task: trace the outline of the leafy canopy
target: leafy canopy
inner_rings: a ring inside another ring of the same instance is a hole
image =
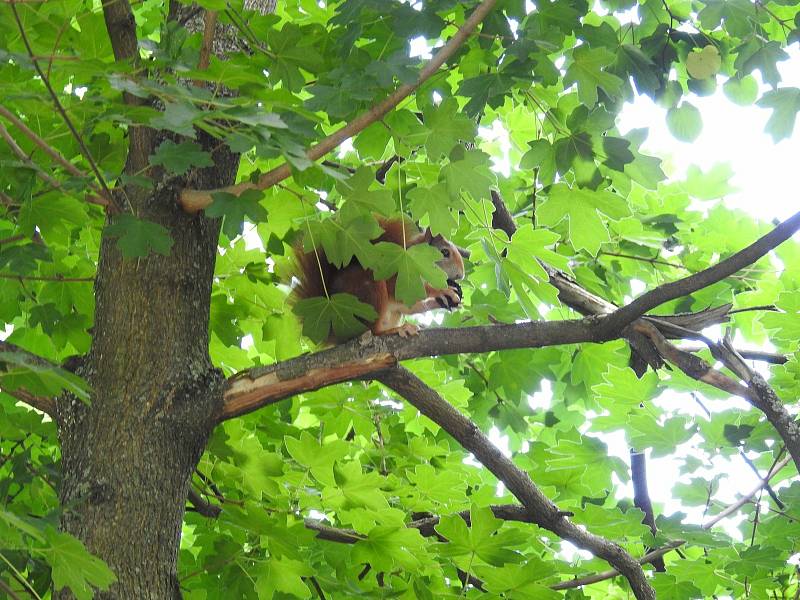
[[[204,217],[224,220],[210,308],[210,354],[226,374],[296,356],[334,333],[358,333],[373,316],[371,308],[341,293],[288,306],[292,248],[302,239],[340,266],[356,260],[383,278],[398,276],[398,298],[409,303],[422,296],[423,283],[444,286],[432,248],[381,244],[375,215],[407,216],[471,250],[462,310],[442,316],[447,327],[575,317],[559,300],[540,261],[569,273],[583,287],[618,305],[641,290],[704,268],[736,251],[769,227],[725,206],[729,171],[692,169],[684,182],[666,178],[661,160],[640,151],[647,131],[619,132],[614,122],[627,101],[644,94],[662,106],[671,132],[682,142],[697,139],[703,119],[691,100],[721,87],[731,102],[770,110],[767,130],[776,142],[792,135],[800,100],[800,90],[782,82],[778,66],[800,38],[800,7],[792,1],[699,0],[501,1],[456,55],[395,110],[361,131],[325,164],[309,161],[304,150],[418,76],[424,57],[409,54],[409,40],[423,38],[430,49],[451,38],[477,1],[287,0],[266,16],[246,9],[241,0],[200,2],[247,43],[198,69],[202,34],[167,18],[166,2],[132,2],[143,67],[116,62],[98,3],[55,0],[15,4],[34,50],[105,180],[147,193],[158,186],[193,187],[219,144],[242,154],[238,180],[253,180],[286,160],[294,176],[264,192],[218,193]],[[510,494],[436,425],[370,382],[357,382],[296,397],[217,427],[193,484],[207,496],[230,499],[218,520],[187,512],[180,559],[181,586],[187,598],[309,598],[318,585],[328,597],[479,597],[476,588],[461,590],[462,573],[482,580],[488,598],[629,598],[620,578],[564,593],[550,586],[607,566],[564,549],[556,537],[530,524],[499,520],[488,507],[513,501]],[[787,559],[799,549],[800,484],[780,488],[781,513],[746,504],[726,528],[698,529],[697,520],[718,513],[740,488],[706,465],[731,463],[742,449],[762,475],[777,459],[781,440],[756,412],[736,408],[729,398],[672,370],[637,378],[628,366],[629,347],[617,342],[414,361],[408,366],[486,432],[497,431],[514,459],[555,502],[590,530],[610,536],[636,557],[671,538],[688,540],[681,556],[667,554],[668,571],[653,578],[659,598],[796,597],[799,579]],[[0,103],[84,175],[56,163],[8,120],[0,118],[30,162],[0,142],[0,313],[9,341],[56,363],[89,350],[94,306],[93,285],[101,239],[107,235],[131,261],[156,260],[173,252],[173,230],[127,213],[107,221],[101,208],[85,201],[91,166],[42,86],[7,3],[0,4]],[[43,597],[51,583],[85,598],[113,582],[113,575],[77,541],[52,529],[60,510],[54,487],[61,466],[55,426],[2,391],[0,416],[0,579],[17,570]],[[771,345],[789,361],[769,367],[770,380],[784,400],[800,396],[800,364],[797,357],[800,247],[792,240],[745,272],[658,309],[668,314],[732,302],[735,308],[775,305],[777,312],[737,312],[730,323],[745,346]],[[630,501],[628,468],[606,445],[611,440],[671,461],[676,479],[668,508],[657,498],[655,536]],[[89,392],[66,371],[39,368],[13,353],[0,355],[3,391],[23,384],[49,394],[65,388],[84,400]],[[154,170],[122,175],[130,131],[152,127],[164,138],[149,161]],[[353,545],[315,540],[306,518],[321,519],[358,537]],[[494,228],[490,190],[498,191],[517,222],[513,238]],[[405,525],[427,515],[441,516],[432,536]],[[702,403],[720,400],[709,419],[679,392],[693,392]],[[493,126],[508,136],[500,142],[488,133]],[[122,93],[147,102],[124,103]]]

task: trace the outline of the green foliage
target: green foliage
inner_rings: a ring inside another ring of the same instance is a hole
[[[153,222],[140,219],[128,214],[122,214],[117,217],[113,223],[105,228],[104,233],[111,237],[117,238],[117,246],[125,258],[146,257],[152,252],[166,256],[170,254],[173,241],[167,229],[163,226]]]
[[[323,297],[315,297],[298,301],[293,310],[303,320],[303,334],[318,343],[325,341],[332,334],[338,339],[349,339],[367,330],[366,324],[377,318],[377,314],[372,306],[358,301],[352,294],[332,294],[329,298]]]
[[[222,231],[231,240],[242,233],[246,218],[255,224],[267,220],[267,212],[259,202],[264,194],[257,190],[247,190],[237,196],[226,192],[219,192],[214,194],[214,203],[204,211],[207,217],[224,217]]]
[[[171,172],[178,175],[182,175],[193,167],[206,167],[213,166],[213,162],[209,153],[203,151],[200,146],[192,142],[184,142],[177,145],[169,139],[161,144],[150,159],[151,165],[163,165]]]
[[[703,127],[696,97],[719,87],[735,104],[770,110],[766,130],[776,142],[793,135],[800,91],[783,83],[777,67],[800,36],[800,5],[788,0],[500,1],[475,34],[408,99],[315,165],[305,150],[418,77],[424,58],[408,56],[409,40],[422,35],[433,52],[454,34],[478,1],[302,0],[281,1],[272,16],[245,10],[242,2],[200,1],[246,40],[246,47],[197,69],[202,34],[166,20],[168,2],[132,2],[143,60],[115,63],[99,2],[16,2],[33,47],[60,98],[108,185],[155,200],[204,181],[217,145],[242,153],[237,182],[251,181],[288,161],[294,176],[263,192],[217,193],[203,215],[155,221],[126,212],[109,216],[85,200],[92,167],[52,104],[18,34],[9,3],[0,3],[0,102],[83,174],[75,176],[0,116],[24,153],[60,186],[55,187],[0,140],[0,314],[8,341],[57,363],[90,350],[95,298],[91,287],[104,234],[135,267],[171,253],[178,227],[198,227],[204,218],[223,219],[210,306],[209,354],[226,375],[299,356],[330,337],[351,338],[366,330],[375,309],[341,292],[289,304],[293,247],[301,244],[340,268],[356,261],[382,279],[396,278],[397,298],[409,305],[425,296],[424,286],[446,287],[438,250],[381,241],[377,217],[404,217],[470,250],[461,310],[435,315],[446,328],[580,317],[559,300],[545,265],[559,269],[584,288],[619,306],[646,289],[704,269],[755,239],[769,227],[725,205],[734,173],[724,164],[666,179],[669,162],[643,152],[647,130],[620,131],[615,123],[625,104],[639,94],[656,100],[674,137],[692,143]],[[226,500],[217,520],[187,511],[178,565],[185,598],[310,598],[374,598],[628,599],[632,595],[620,577],[568,592],[550,587],[609,567],[565,548],[556,536],[529,523],[499,520],[489,507],[515,502],[513,496],[436,424],[373,382],[357,381],[303,394],[216,427],[192,483],[212,504]],[[635,376],[626,341],[410,360],[407,366],[499,443],[548,495],[591,532],[608,536],[636,557],[669,540],[685,539],[682,555],[666,554],[667,572],[651,575],[659,598],[795,598],[800,584],[788,558],[798,551],[800,491],[789,466],[773,482],[785,506],[780,513],[747,504],[721,525],[705,531],[697,523],[717,515],[742,488],[707,465],[736,465],[741,448],[763,475],[777,459],[781,442],[770,425],[717,390],[670,369]],[[56,531],[61,464],[55,424],[11,395],[19,389],[91,399],[86,383],[64,368],[44,367],[15,352],[0,356],[0,575],[22,598],[28,593],[11,574],[18,572],[41,597],[65,585],[83,599],[114,581],[110,570],[75,539]],[[799,397],[800,247],[795,238],[752,267],[709,288],[657,308],[664,315],[730,302],[738,309],[772,305],[778,310],[734,312],[729,323],[742,347],[772,346],[789,360],[763,371],[785,403]],[[663,482],[665,463],[675,470],[669,498],[655,498],[658,531],[654,536],[631,501],[627,449],[645,451],[651,460],[650,481]],[[150,126],[161,141],[144,168],[125,169],[131,133]],[[513,237],[494,227],[491,189],[500,194],[517,224]],[[346,529],[351,544],[320,540],[307,524]],[[485,595],[461,584],[463,572],[484,582]],[[438,516],[425,534],[408,523]],[[713,408],[709,419],[693,398]]]

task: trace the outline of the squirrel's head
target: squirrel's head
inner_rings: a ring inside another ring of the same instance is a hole
[[[467,250],[460,248],[441,235],[433,235],[428,227],[423,234],[423,241],[436,248],[442,253],[442,259],[437,261],[437,265],[447,274],[447,279],[455,281],[463,279],[465,274],[464,263],[463,258],[468,258],[470,253]]]

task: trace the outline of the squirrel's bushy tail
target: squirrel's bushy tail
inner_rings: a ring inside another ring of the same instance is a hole
[[[293,285],[289,301],[293,304],[301,300],[316,297],[324,297],[326,293],[326,283],[328,287],[328,294],[332,293],[330,289],[330,285],[337,269],[328,262],[323,251],[318,248],[319,263],[315,251],[305,252],[299,243],[293,250],[295,264]]]

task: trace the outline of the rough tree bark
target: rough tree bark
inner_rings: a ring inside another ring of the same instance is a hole
[[[185,214],[176,203],[177,186],[165,186],[150,192],[131,187],[117,192],[139,217],[167,226],[174,241],[170,256],[152,255],[139,260],[123,259],[113,239],[103,239],[95,288],[96,300],[94,338],[90,354],[78,369],[93,388],[91,407],[71,398],[60,398],[57,405],[63,474],[60,493],[63,529],[81,539],[91,552],[103,558],[115,572],[119,582],[100,598],[166,599],[180,597],[176,568],[181,527],[190,477],[202,453],[222,402],[223,375],[213,367],[208,354],[208,318],[219,228],[219,221]],[[197,173],[197,183],[211,188],[233,183],[239,158],[222,148],[213,153],[215,166]],[[134,173],[145,167],[149,150],[144,147],[131,152],[126,170]],[[203,145],[210,150],[215,144],[206,138]],[[69,599],[72,594],[62,593],[56,597]]]

